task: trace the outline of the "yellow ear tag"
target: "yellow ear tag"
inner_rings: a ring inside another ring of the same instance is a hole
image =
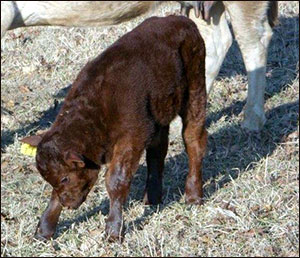
[[[21,153],[25,155],[32,156],[34,157],[35,155],[36,157],[37,147],[32,146],[26,143],[22,143],[21,146]]]

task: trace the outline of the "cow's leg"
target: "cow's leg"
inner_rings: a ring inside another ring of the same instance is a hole
[[[225,6],[230,15],[233,28],[237,41],[241,50],[248,77],[248,95],[245,110],[244,120],[242,126],[252,131],[257,131],[261,130],[266,120],[264,109],[264,95],[266,84],[266,64],[268,47],[272,34],[272,30],[268,22],[267,13],[267,9],[268,1],[261,1],[256,4],[243,2],[231,2]]]
[[[140,157],[143,151],[142,144],[139,144],[140,148],[136,145],[133,144],[133,140],[127,137],[119,141],[115,146],[112,160],[105,178],[106,187],[110,200],[110,209],[108,217],[106,221],[106,234],[109,238],[108,237],[109,241],[114,241],[122,239],[122,222],[122,207],[125,202],[128,195],[131,181],[133,175],[137,169]]]
[[[48,240],[54,235],[59,218],[60,214],[62,210],[62,206],[59,201],[59,199],[57,194],[53,189],[51,198],[47,208],[43,214],[38,224],[35,234],[35,238],[36,238],[40,240]]]
[[[5,34],[6,32],[10,27],[14,19],[15,15],[15,9],[13,1],[1,1],[1,39]]]
[[[222,3],[218,2],[211,8],[210,12],[211,16],[209,22],[207,22],[202,19],[195,17],[194,11],[191,10],[189,14],[189,18],[193,20],[196,24],[199,30],[199,31],[205,42],[206,50],[206,57],[205,61],[206,69],[206,84],[207,94],[211,91],[212,86],[215,79],[218,74],[224,59],[232,43],[232,36],[225,16],[224,7]]]
[[[146,150],[147,172],[147,179],[144,200],[144,204],[157,204],[161,203],[162,199],[162,182],[164,165],[164,161],[167,153],[168,145],[168,138],[169,126],[161,127],[158,131],[150,145]]]

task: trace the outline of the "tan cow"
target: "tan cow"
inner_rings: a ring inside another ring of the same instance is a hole
[[[20,27],[36,26],[43,25],[78,26],[95,26],[112,25],[120,23],[141,15],[158,5],[158,2],[154,1],[1,1],[1,38],[5,33],[8,30]]]
[[[232,38],[225,15],[226,11],[229,14],[235,35],[241,50],[248,75],[249,84],[248,95],[243,124],[246,129],[257,131],[262,128],[266,120],[264,110],[264,94],[266,83],[265,75],[268,45],[272,35],[272,27],[275,23],[278,9],[277,2],[271,1],[190,1],[179,1],[184,13],[190,17],[197,25],[200,32],[205,41],[207,54],[206,59],[206,83],[207,91],[210,92],[213,82],[219,71],[226,54],[232,43]],[[1,37],[9,30],[19,27],[41,25],[82,26],[97,26],[117,24],[138,16],[156,7],[162,1],[1,1]],[[194,12],[189,12],[190,8],[194,8]],[[201,13],[202,17],[198,18]]]
[[[259,131],[263,126],[266,120],[264,109],[264,96],[266,84],[266,66],[268,46],[272,36],[272,27],[277,23],[278,9],[278,3],[274,1],[257,1],[253,2],[249,1],[198,1],[198,4],[202,2],[202,8],[197,6],[202,12],[202,19],[196,18],[201,12],[189,12],[186,8],[182,11],[187,13],[192,20],[196,23],[201,34],[205,41],[206,47],[206,82],[207,91],[210,92],[213,82],[219,71],[222,63],[228,50],[232,43],[232,38],[225,15],[228,13],[230,17],[234,33],[240,48],[248,75],[248,95],[245,110],[245,116],[242,126],[250,130]]]

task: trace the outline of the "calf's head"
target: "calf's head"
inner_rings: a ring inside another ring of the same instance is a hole
[[[88,194],[95,183],[98,177],[99,166],[83,155],[73,150],[62,150],[57,146],[56,141],[50,138],[45,139],[45,137],[36,135],[24,138],[21,141],[37,147],[36,162],[36,166],[42,177],[48,182],[49,182],[58,195],[60,203],[65,207],[72,209],[77,209],[85,200]]]

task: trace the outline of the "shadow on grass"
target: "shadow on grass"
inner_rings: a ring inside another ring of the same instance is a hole
[[[273,28],[273,35],[268,50],[268,56],[266,74],[269,74],[265,91],[265,101],[282,91],[294,81],[298,75],[297,69],[297,65],[299,62],[299,39],[299,16],[293,17],[279,17],[279,25]],[[233,77],[238,74],[247,75],[240,50],[236,40],[233,40],[233,43],[228,52],[216,80],[221,80],[225,78]],[[238,100],[230,106],[210,115],[207,120],[207,125],[209,126],[211,122],[216,122],[225,115],[229,116],[232,115],[237,115],[241,113],[246,102],[246,100],[242,101]],[[231,33],[233,34],[232,27],[230,26]]]
[[[204,189],[205,198],[208,199],[216,191],[248,169],[261,159],[272,154],[278,144],[288,135],[297,130],[297,126],[299,106],[299,100],[291,103],[285,104],[277,107],[267,113],[268,120],[263,131],[259,134],[255,133],[247,133],[237,125],[228,126],[209,136],[207,151],[203,164],[203,182],[212,181]],[[133,228],[142,228],[145,222],[157,209],[160,211],[174,202],[178,202],[181,198],[184,191],[184,186],[188,168],[188,159],[186,153],[182,153],[168,160],[165,165],[164,180],[164,194],[163,203],[159,208],[153,207],[147,207],[142,216],[129,223],[129,231]],[[134,180],[132,189],[135,189],[135,194],[129,196],[129,200],[142,200],[144,186],[136,185]],[[137,172],[139,178],[143,172],[144,183],[146,179],[146,168],[142,165]],[[175,165],[181,167],[176,169],[180,173],[174,174],[172,169]],[[213,179],[220,176],[217,182]],[[187,162],[180,162],[185,160]]]
[[[261,133],[247,133],[237,125],[228,126],[209,136],[207,151],[203,164],[203,178],[204,182],[211,181],[204,189],[205,198],[209,199],[212,194],[216,191],[248,169],[261,159],[272,154],[278,144],[288,135],[297,130],[297,126],[299,105],[299,101],[278,106],[267,113],[268,120],[265,127]],[[161,211],[173,203],[180,200],[184,191],[184,186],[188,168],[188,161],[186,153],[182,152],[174,157],[170,158],[165,162],[164,180],[164,194],[163,203],[158,206],[145,206],[144,212],[140,217],[128,222],[126,232],[128,233],[135,229],[141,230],[154,213]],[[63,221],[59,223],[58,229],[56,237],[60,235],[66,230],[70,228],[73,223],[78,224],[87,220],[99,212],[103,215],[107,215],[109,210],[109,200],[106,198],[96,207],[74,219]],[[142,165],[138,170],[131,185],[130,194],[126,203],[124,213],[132,201],[142,201],[145,186],[146,176],[146,166]],[[176,165],[176,173],[171,169]],[[217,182],[213,179],[221,177]]]
[[[71,84],[60,90],[59,91],[58,93],[53,96],[54,101],[52,106],[47,110],[43,112],[39,120],[35,122],[28,124],[20,124],[20,128],[16,130],[1,131],[1,152],[5,152],[5,147],[11,144],[13,144],[15,137],[16,133],[21,138],[27,135],[28,132],[31,132],[33,134],[38,130],[43,130],[49,128],[50,126],[54,121],[59,111],[63,104],[63,102],[62,102],[58,104],[58,99],[64,98],[67,94],[72,85],[73,84]],[[5,109],[6,108],[1,108],[1,114],[4,113],[11,115],[13,115],[13,112]]]

